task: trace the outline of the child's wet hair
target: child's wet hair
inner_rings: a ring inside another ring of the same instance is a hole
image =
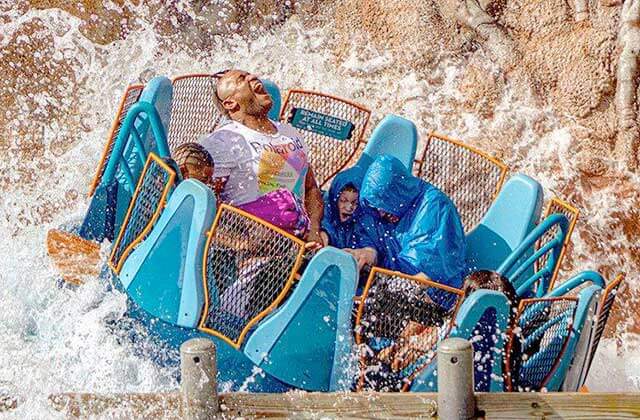
[[[177,147],[172,154],[175,161],[180,167],[188,164],[191,165],[214,167],[214,162],[209,152],[201,145],[197,143],[189,142],[191,143],[185,143]]]
[[[516,305],[518,299],[516,291],[510,281],[505,277],[496,272],[489,270],[479,270],[467,276],[464,281],[463,286],[463,291],[466,298],[472,293],[479,289],[487,289],[501,292],[505,295],[512,305]]]

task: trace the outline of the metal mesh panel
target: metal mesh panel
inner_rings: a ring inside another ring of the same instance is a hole
[[[220,121],[221,116],[215,104],[215,81],[213,75],[192,75],[178,78],[173,81],[173,96],[171,108],[171,116],[168,137],[168,143],[171,151],[182,144],[189,142],[197,142],[201,136],[211,133]]]
[[[175,172],[163,162],[155,154],[150,154],[145,165],[117,239],[110,257],[110,265],[118,273],[122,264],[135,245],[142,241],[153,225],[161,212],[167,196],[175,178]]]
[[[483,153],[470,148],[457,141],[432,133],[427,140],[422,160],[419,164],[418,177],[434,185],[448,195],[456,206],[461,218],[466,233],[472,230],[481,220],[493,202],[497,193],[502,186],[507,170],[507,166]]]
[[[624,277],[620,274],[605,290],[602,297],[596,318],[596,327],[594,336],[589,352],[588,370],[590,367],[596,352],[599,342],[602,337],[605,328],[619,288]]]
[[[124,94],[110,133],[108,141],[97,171],[90,193],[92,196],[101,180],[112,152],[122,124],[131,106],[137,103],[143,90],[144,86],[140,85],[132,85],[127,88]]]
[[[263,317],[279,303],[291,286],[291,282],[299,266],[304,249],[303,242],[258,219],[230,206],[222,205],[215,221],[205,255],[205,279],[208,292],[208,308],[200,328],[224,338],[237,348],[242,341],[249,327]]]
[[[354,125],[354,129],[349,139],[339,140],[313,131],[305,130],[305,141],[309,150],[309,160],[319,186],[323,187],[341,170],[349,163],[359,150],[365,134],[371,112],[360,105],[338,98],[318,93],[298,90],[290,90],[281,113],[281,120],[287,122],[292,118],[294,108],[302,108],[348,121]]]
[[[526,299],[521,302],[520,311],[510,338],[510,343],[517,345],[510,348],[507,385],[510,390],[525,391],[541,391],[555,371],[556,367],[563,355],[568,341],[571,335],[571,331],[577,305],[577,298],[544,298],[540,299]]]
[[[550,215],[558,213],[566,216],[569,223],[569,228],[566,235],[561,254],[556,264],[556,268],[550,281],[550,290],[553,288],[558,275],[561,264],[574,227],[577,221],[580,212],[572,206],[555,197],[549,202],[549,203],[542,219],[543,220]],[[544,234],[536,244],[536,250],[539,249],[554,238],[560,231],[560,227],[556,224]],[[548,253],[536,261],[536,271],[545,266],[549,257]]]
[[[462,295],[461,291],[443,286],[437,283],[375,268],[371,272],[360,306],[356,323],[356,341],[360,346],[360,375],[358,383],[358,390],[397,391],[406,390],[417,373],[435,358],[437,344],[449,334]]]

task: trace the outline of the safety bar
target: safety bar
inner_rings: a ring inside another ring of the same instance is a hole
[[[140,134],[136,131],[135,124],[136,120],[140,114],[146,114],[150,124],[153,135],[156,141],[157,152],[160,158],[170,157],[166,136],[166,132],[156,109],[152,104],[143,101],[137,103],[131,107],[123,123],[115,143],[113,151],[109,159],[108,163],[101,181],[101,185],[106,185],[115,177],[117,168],[121,164],[124,176],[133,188],[137,183],[127,164],[122,155],[125,148],[129,142],[129,138],[132,136],[136,146],[136,152],[139,159],[144,164],[150,151],[145,150]]]
[[[597,285],[604,289],[605,287],[605,282],[603,277],[598,273],[594,271],[588,270],[578,274],[574,276],[557,287],[550,292],[549,292],[548,296],[553,297],[559,297],[565,295],[569,292],[583,285],[588,282]]]
[[[514,285],[519,296],[523,296],[539,281],[541,282],[536,292],[537,297],[541,297],[546,294],[548,287],[548,283],[552,276],[556,265],[559,261],[560,256],[569,225],[568,219],[563,214],[553,214],[542,221],[507,258],[497,270],[498,273],[508,278],[512,283],[516,280],[527,270],[534,267],[534,274],[524,281]],[[553,239],[537,250],[523,262],[520,262],[527,254],[541,237],[556,226],[560,227],[560,231],[556,233]],[[536,273],[534,265],[537,260],[550,253],[545,264]]]

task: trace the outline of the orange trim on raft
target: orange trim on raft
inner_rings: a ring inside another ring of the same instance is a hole
[[[154,153],[150,153],[143,169],[137,183],[136,189],[132,198],[121,228],[109,258],[108,264],[114,271],[118,275],[128,255],[146,236],[153,226],[165,206],[168,193],[174,182],[176,175],[175,171],[163,161]],[[149,222],[138,236],[123,252],[115,266],[113,264],[113,259],[130,218],[134,206],[147,170],[151,164],[152,160],[170,175],[168,181],[165,186],[158,205]]]
[[[205,303],[198,329],[208,333],[221,339],[238,350],[251,327],[266,316],[278,306],[290,290],[294,282],[298,270],[301,264],[305,249],[305,242],[275,226],[251,214],[227,204],[222,204],[218,210],[213,222],[212,226],[209,232],[203,259],[203,282],[205,297]],[[210,243],[217,228],[223,210],[227,210],[239,214],[264,226],[286,237],[291,240],[299,246],[299,248],[294,265],[282,291],[268,307],[251,319],[243,329],[238,337],[237,341],[233,341],[223,334],[215,330],[205,327],[205,324],[209,309],[209,293],[207,281],[207,262]]]
[[[411,275],[378,267],[373,267],[366,282],[364,290],[360,296],[360,304],[356,315],[355,326],[355,341],[358,345],[362,344],[362,337],[360,331],[360,323],[364,310],[365,303],[372,283],[375,277],[376,273],[379,273],[391,276],[396,276],[410,280],[413,280],[428,286],[437,288],[458,295],[457,303],[452,315],[454,321],[461,303],[460,297],[465,296],[462,290],[441,284],[430,279],[425,276]],[[418,368],[415,373],[409,377],[409,384],[403,385],[403,391],[407,390],[411,382],[424,366]],[[364,385],[364,375],[359,375],[357,390],[361,390]],[[454,322],[451,322],[445,337],[449,335],[453,326]],[[361,356],[359,361],[361,364],[361,371],[363,367],[363,356]]]
[[[102,169],[106,163],[107,155],[111,145],[115,140],[114,135],[120,124],[120,117],[124,108],[129,92],[134,89],[143,89],[145,85],[139,84],[128,85],[120,102],[116,116],[111,126],[108,138],[95,174],[89,189],[88,197],[92,197],[94,195],[95,191],[101,180],[101,175]]]
[[[555,285],[559,272],[561,268],[561,264],[565,256],[567,245],[569,242],[580,213],[579,209],[578,209],[567,202],[555,196],[549,202],[546,208],[543,219],[549,216],[554,203],[558,206],[564,208],[572,215],[565,239],[562,245],[561,252],[552,275],[548,290],[552,290]]]
[[[622,282],[625,278],[625,276],[623,273],[619,273],[612,282],[609,283],[605,288],[602,295],[600,307],[602,308],[602,306],[605,302],[608,297],[612,292],[613,290],[617,289]]]

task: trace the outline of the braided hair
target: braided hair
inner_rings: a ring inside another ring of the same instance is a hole
[[[213,159],[208,151],[201,145],[197,143],[189,142],[191,143],[184,143],[176,148],[173,153],[173,158],[180,167],[187,165],[193,165],[214,167],[214,163]]]

